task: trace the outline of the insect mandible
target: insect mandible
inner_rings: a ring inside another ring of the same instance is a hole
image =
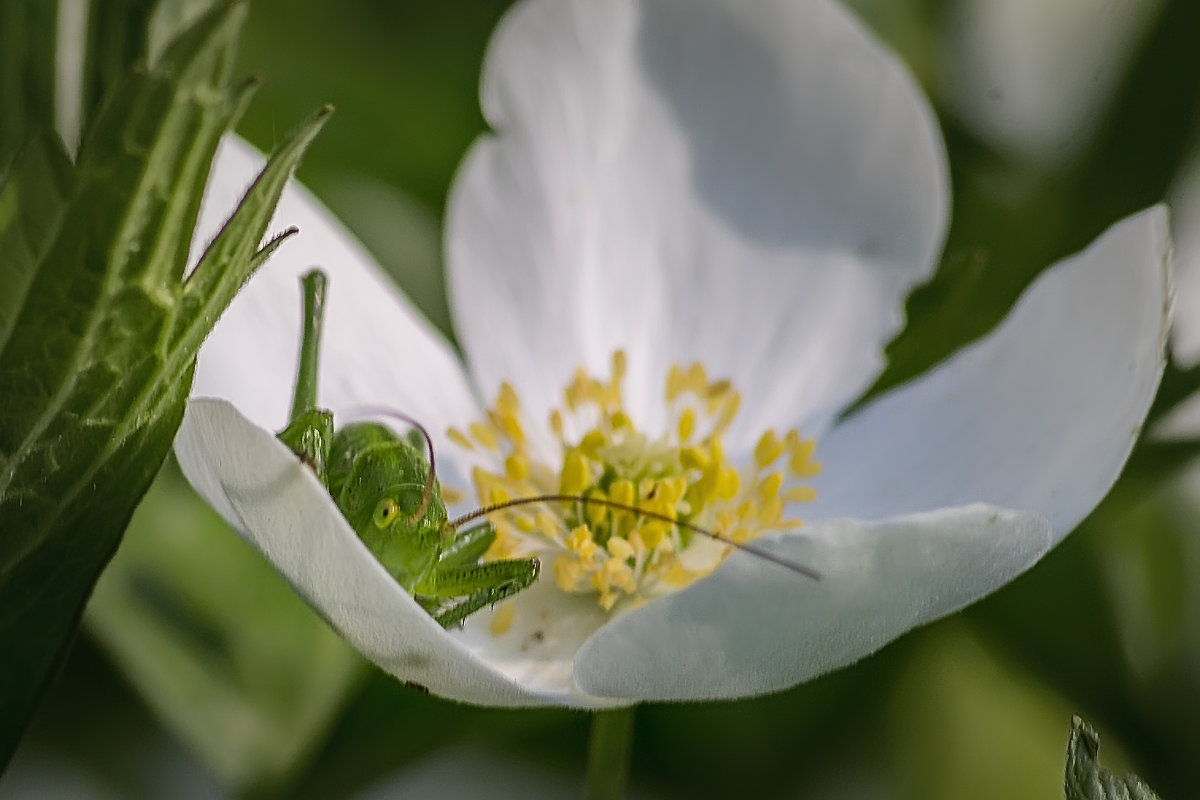
[[[449,518],[436,476],[433,446],[427,431],[415,420],[399,412],[386,412],[412,426],[404,437],[378,422],[353,422],[334,429],[332,412],[317,406],[317,374],[327,277],[318,269],[303,275],[303,327],[299,363],[289,424],[277,437],[311,467],[357,535],[390,575],[444,628],[460,625],[469,615],[514,595],[536,582],[541,567],[537,557],[481,561],[497,534],[486,515],[516,506],[535,503],[566,502],[601,505],[662,520],[753,554],[809,578],[819,579],[817,572],[749,544],[733,542],[723,536],[678,519],[601,498],[553,494],[521,498],[482,508],[454,520]]]

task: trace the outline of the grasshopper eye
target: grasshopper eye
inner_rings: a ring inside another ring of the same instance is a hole
[[[383,529],[389,526],[399,512],[399,508],[396,502],[390,498],[386,498],[380,501],[375,510],[373,516],[373,521],[377,528]]]

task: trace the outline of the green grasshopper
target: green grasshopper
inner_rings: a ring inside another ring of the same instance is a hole
[[[422,426],[402,415],[394,414],[413,425],[413,435],[403,438],[384,425],[372,422],[349,423],[334,431],[332,414],[316,404],[318,354],[327,278],[316,269],[303,276],[304,324],[300,359],[289,425],[277,436],[314,470],[355,532],[397,582],[445,628],[455,627],[476,611],[510,597],[536,581],[541,565],[537,558],[479,562],[497,534],[492,524],[486,521],[461,529],[448,518],[436,478],[431,441]],[[428,446],[428,460],[423,456],[421,444]]]
[[[497,535],[486,514],[529,503],[566,502],[593,504],[659,519],[744,550],[810,578],[820,579],[816,572],[748,544],[740,544],[684,521],[602,498],[554,494],[515,499],[478,509],[455,520],[449,519],[436,477],[432,441],[422,425],[403,414],[387,412],[413,427],[408,436],[399,436],[386,426],[375,422],[354,422],[334,430],[332,413],[317,406],[316,397],[319,348],[327,277],[317,269],[303,276],[303,330],[299,363],[289,424],[277,437],[315,472],[353,529],[389,573],[440,624],[447,628],[459,625],[474,612],[508,598],[535,583],[541,568],[537,557],[480,562]]]

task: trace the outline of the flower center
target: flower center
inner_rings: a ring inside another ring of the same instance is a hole
[[[489,505],[545,494],[563,494],[582,498],[579,502],[533,504],[490,515],[498,534],[485,560],[539,554],[551,562],[556,586],[567,593],[594,594],[603,610],[630,607],[679,588],[711,572],[737,544],[747,543],[766,531],[798,528],[802,520],[785,517],[787,504],[812,501],[816,491],[800,482],[819,473],[821,465],[813,459],[815,443],[792,428],[780,436],[772,429],[762,433],[747,463],[738,468],[727,459],[722,440],[739,410],[740,395],[727,380],[710,381],[702,364],[671,367],[665,379],[665,399],[669,421],[664,432],[654,437],[640,429],[625,408],[621,391],[627,361],[623,350],[613,354],[610,379],[603,381],[578,370],[565,389],[563,405],[550,412],[548,424],[562,451],[558,469],[532,456],[524,431],[519,399],[511,385],[503,384],[485,420],[448,433],[455,444],[487,457],[490,466],[475,466],[472,475],[479,503]],[[711,538],[676,524],[675,520],[712,532]]]

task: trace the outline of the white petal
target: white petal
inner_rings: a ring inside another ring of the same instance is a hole
[[[503,378],[513,381],[538,420],[577,365],[607,374],[609,356],[618,346],[629,349],[631,405],[661,412],[662,383],[669,363],[702,359],[714,373],[746,388],[745,420],[807,421],[813,431],[867,385],[881,366],[881,347],[900,326],[904,293],[929,274],[942,241],[948,200],[945,156],[934,118],[904,67],[835,2],[720,0],[532,0],[518,5],[501,23],[487,56],[482,89],[483,112],[497,133],[478,140],[457,177],[448,208],[447,251],[452,310],[473,373],[489,397]]]
[[[248,542],[258,549],[341,636],[378,666],[402,680],[420,684],[439,696],[481,705],[506,706],[550,704],[595,707],[606,705],[605,701],[583,695],[574,688],[568,670],[557,686],[543,681],[531,687],[505,675],[465,644],[459,635],[446,632],[406,594],[363,545],[310,470],[268,432],[254,425],[226,401],[203,399],[190,401],[174,448],[188,480]]]
[[[1030,287],[1004,322],[986,338],[963,350],[931,372],[879,399],[835,429],[817,449],[826,471],[815,481],[819,499],[804,511],[806,519],[849,515],[877,519],[921,510],[979,502],[1037,511],[1050,519],[1061,539],[1100,501],[1116,479],[1138,435],[1162,374],[1170,304],[1170,245],[1166,207],[1156,206],[1114,225],[1083,252],[1050,268]]]
[[[946,27],[949,49],[944,87],[951,108],[973,132],[995,146],[1031,159],[1061,163],[1085,147],[1098,123],[1102,121],[1109,99],[1126,72],[1126,65],[1164,5],[1162,0],[1053,0],[964,0],[949,6],[949,23]]]
[[[299,275],[319,265],[329,276],[319,387],[319,403],[337,412],[365,404],[388,406],[422,420],[444,447],[440,434],[450,425],[477,418],[478,411],[461,366],[449,345],[394,288],[362,247],[308,191],[295,182],[286,187],[269,230],[276,232],[294,224],[301,232],[282,245],[236,297],[201,350],[192,395],[226,397],[258,425],[279,430],[287,422],[300,344],[301,309]],[[228,217],[265,160],[242,140],[228,137],[222,142],[208,186],[193,248],[194,258]]]
[[[616,619],[584,644],[576,660],[576,679],[583,690],[604,696],[667,700],[735,698],[780,690],[860,659],[914,627],[954,611],[1004,584],[1033,564],[1052,544],[1050,524],[1035,514],[976,505],[872,523],[843,520],[828,521],[763,542],[772,552],[820,571],[823,580],[813,581],[744,553],[734,555],[715,574],[685,590]]]

